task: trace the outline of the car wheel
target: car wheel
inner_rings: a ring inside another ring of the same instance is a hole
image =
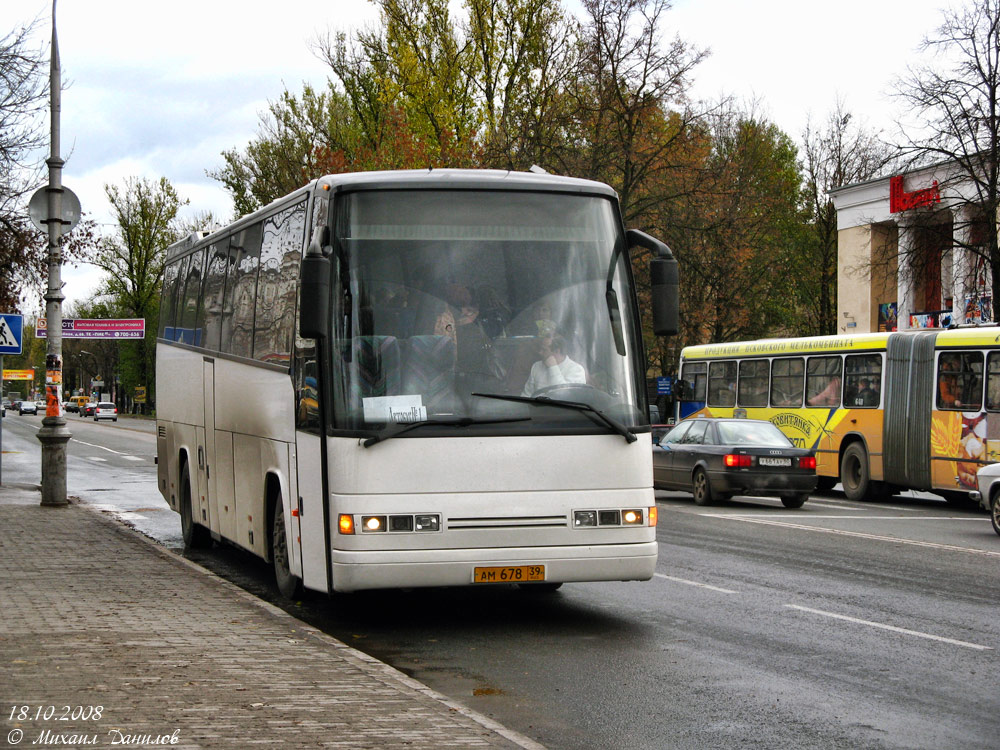
[[[990,503],[991,513],[991,521],[994,529],[997,534],[1000,535],[1000,493],[994,493]]]
[[[205,527],[195,522],[193,518],[190,475],[187,463],[186,462],[182,470],[180,485],[182,538],[186,550],[207,548],[212,540],[209,533]]]
[[[714,499],[710,483],[706,473],[702,468],[697,468],[693,475],[693,489],[694,499],[697,505],[702,506],[711,505]]]
[[[794,495],[784,496],[780,498],[783,505],[787,508],[792,509],[801,508],[808,499],[809,497],[809,493],[798,493]]]
[[[272,526],[272,558],[276,582],[280,593],[287,599],[296,599],[302,594],[302,580],[291,573],[284,517],[283,506],[280,498],[278,498]]]

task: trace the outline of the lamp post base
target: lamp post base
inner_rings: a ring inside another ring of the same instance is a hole
[[[45,417],[42,421],[42,426],[36,435],[41,444],[41,505],[55,507],[68,505],[66,481],[66,446],[71,436],[64,417]]]

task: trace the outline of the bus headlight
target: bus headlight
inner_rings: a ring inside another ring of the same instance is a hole
[[[597,513],[593,510],[586,510],[584,511],[575,511],[574,516],[574,525],[577,527],[592,527],[597,525]]]
[[[440,516],[436,514],[425,514],[423,515],[416,515],[414,518],[416,531],[439,531],[441,527],[440,520]]]
[[[643,511],[639,509],[629,509],[622,512],[622,520],[624,525],[643,525]]]
[[[384,532],[386,529],[386,516],[362,516],[362,532]]]

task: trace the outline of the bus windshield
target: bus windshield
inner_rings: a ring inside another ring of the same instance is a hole
[[[374,190],[343,194],[337,202],[333,217],[335,243],[332,366],[332,423],[335,430],[382,431],[403,423],[428,421],[446,425],[476,425],[491,432],[608,431],[607,424],[593,415],[593,408],[630,427],[648,425],[634,309],[628,302],[620,306],[625,356],[616,347],[605,291],[616,244],[624,242],[617,212],[611,199],[570,193],[460,190]],[[612,276],[619,301],[634,299],[626,253],[619,253]],[[584,404],[590,409],[553,408],[540,401],[511,401],[494,396],[543,397]],[[427,436],[434,433],[413,429],[406,436]]]

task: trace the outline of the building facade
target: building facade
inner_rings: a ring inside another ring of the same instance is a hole
[[[970,196],[972,190],[946,163],[917,171],[843,187],[831,192],[838,218],[838,327],[840,334],[928,327],[947,327],[954,324],[992,322],[994,318],[989,270],[974,248],[982,241],[983,216]]]

